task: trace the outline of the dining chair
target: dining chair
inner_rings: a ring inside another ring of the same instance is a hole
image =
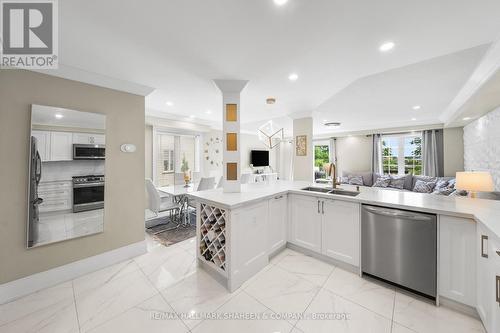
[[[202,191],[207,190],[214,189],[215,185],[215,177],[202,177],[199,184],[198,183],[197,191]]]
[[[155,217],[158,217],[160,212],[169,212],[169,221],[174,221],[177,217],[178,224],[174,227],[167,230],[171,230],[180,227],[180,212],[181,206],[177,203],[174,202],[170,196],[161,196],[159,192],[153,183],[151,179],[146,179],[145,182],[146,189],[148,196],[148,209],[154,213]],[[172,213],[174,213],[174,218],[172,218]]]

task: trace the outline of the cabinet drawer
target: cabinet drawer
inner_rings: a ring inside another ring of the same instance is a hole
[[[44,199],[44,201],[39,207],[39,211],[42,212],[48,212],[53,211],[66,210],[71,209],[71,200],[67,198],[65,199],[55,198],[57,199],[47,198],[49,199]]]
[[[38,191],[38,196],[44,199],[44,200],[48,198],[59,198],[63,199],[70,198],[72,194],[72,193],[71,189],[53,189],[55,190]]]

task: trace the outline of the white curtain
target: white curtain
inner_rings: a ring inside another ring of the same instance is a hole
[[[382,161],[382,135],[380,134],[374,134],[372,137],[372,172],[378,174],[382,174],[383,172]]]
[[[443,144],[443,130],[427,130],[422,133],[422,153],[423,175],[434,177],[442,177],[444,174],[444,167]]]

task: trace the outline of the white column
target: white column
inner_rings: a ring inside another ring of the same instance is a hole
[[[215,85],[218,87],[222,94],[223,104],[223,131],[222,135],[223,149],[223,192],[241,192],[241,174],[240,151],[241,144],[240,139],[240,117],[241,111],[240,98],[240,94],[248,82],[245,80],[214,80]]]
[[[313,121],[312,117],[305,117],[307,118],[294,119],[293,122],[294,148],[293,156],[294,160],[293,175],[293,179],[297,181],[305,181],[312,182],[314,178],[313,166],[314,162],[313,137]],[[299,140],[303,140],[305,136],[305,155],[303,155],[304,151],[298,152],[297,145],[299,144]]]

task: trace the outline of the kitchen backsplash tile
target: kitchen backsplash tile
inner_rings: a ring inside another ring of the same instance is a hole
[[[86,160],[81,161],[66,161],[44,162],[42,164],[42,182],[47,181],[57,181],[72,180],[72,176],[93,175],[100,175],[104,174],[105,161],[101,160],[100,161]]]

